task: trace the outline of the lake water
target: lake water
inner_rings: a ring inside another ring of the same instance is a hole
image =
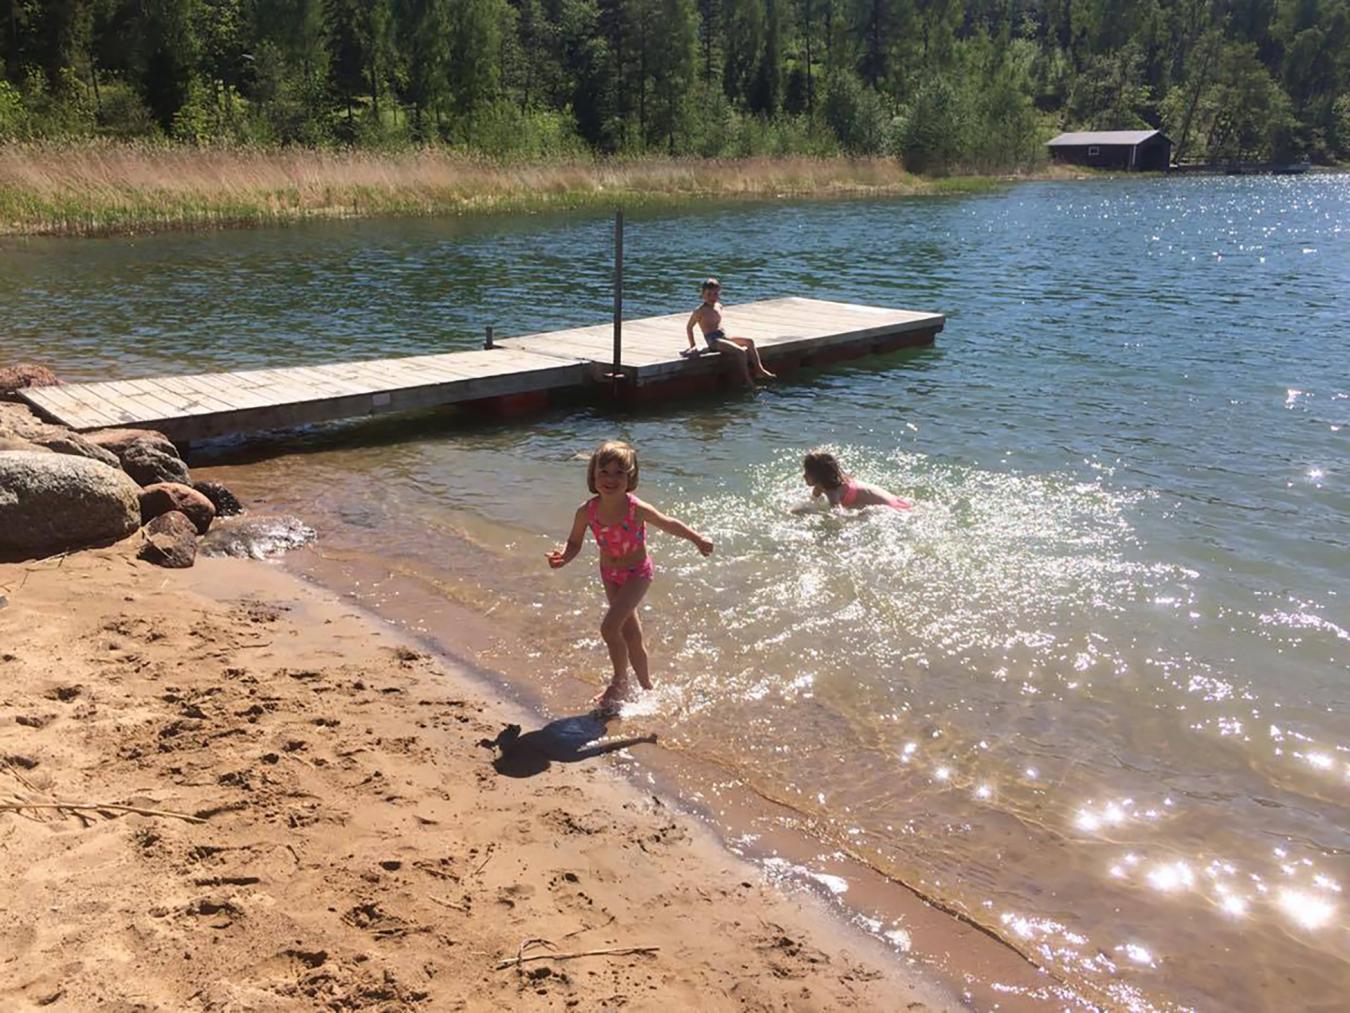
[[[623,720],[625,730],[660,730],[663,748],[713,765],[729,784],[778,802],[771,820],[817,841],[821,866],[846,855],[969,915],[1082,992],[1112,1005],[1250,1009],[1341,1004],[1350,967],[1350,468],[1350,175],[1028,183],[984,196],[818,204],[718,205],[628,216],[626,312],[637,317],[693,307],[702,275],[721,275],[733,334],[736,302],[795,294],[948,313],[935,347],[802,374],[754,396],[685,401],[628,412],[574,405],[516,422],[468,422],[443,412],[210,448],[197,464],[267,513],[301,515],[319,539],[292,560],[432,638],[469,645],[484,664],[534,683],[552,713],[575,712],[606,677],[592,551],[556,575],[543,564],[584,494],[584,455],[604,437],[628,438],[642,453],[642,495],[715,539],[713,559],[658,533],[652,547],[660,572],[643,615],[659,687]],[[608,217],[573,215],[457,220],[340,223],[267,231],[72,242],[24,242],[0,246],[1,360],[34,359],[74,379],[300,364],[473,347],[489,322],[502,335],[602,322],[610,314]],[[852,471],[917,502],[912,514],[801,515],[800,453],[823,443]],[[731,827],[748,849],[772,826]],[[904,925],[873,926],[903,946]]]

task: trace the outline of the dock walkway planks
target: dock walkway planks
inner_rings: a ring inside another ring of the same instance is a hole
[[[821,354],[839,346],[852,347],[855,354],[868,354],[871,345],[912,336],[911,344],[928,344],[945,323],[943,315],[797,297],[790,297],[725,307],[724,328],[729,336],[753,338],[769,366],[785,358]],[[719,373],[726,367],[717,354],[704,354],[692,359],[679,353],[688,346],[684,337],[689,311],[622,323],[623,371],[640,387],[702,372]],[[590,362],[594,379],[612,372],[613,323],[504,340],[499,345],[534,352],[563,351]],[[702,337],[695,328],[695,339],[702,348]]]
[[[46,416],[80,431],[123,426],[158,429],[178,442],[380,413],[585,388],[609,376],[613,365],[612,323],[501,340],[495,348],[332,364],[75,384],[21,390],[20,396]],[[754,338],[770,368],[831,361],[907,345],[929,344],[945,322],[943,315],[793,297],[727,307],[724,322],[728,335]],[[681,391],[690,381],[714,383],[727,364],[717,353],[684,358],[686,312],[623,322],[622,367],[628,389]]]

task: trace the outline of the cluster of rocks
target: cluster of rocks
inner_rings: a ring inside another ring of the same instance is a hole
[[[14,389],[59,382],[42,367],[22,366],[0,370],[0,559],[30,559],[118,541],[143,528],[139,557],[165,567],[189,567],[195,561],[198,537],[205,534],[216,517],[242,512],[238,500],[217,482],[194,482],[175,446],[162,434],[152,430],[112,429],[83,434],[45,422],[14,397]]]

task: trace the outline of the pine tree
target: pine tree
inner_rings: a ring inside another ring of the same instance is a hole
[[[651,135],[655,139],[663,139],[668,153],[675,154],[686,100],[696,79],[696,55],[698,31],[697,13],[691,0],[660,0],[653,29],[663,43],[653,51],[651,69],[654,80],[654,97]]]

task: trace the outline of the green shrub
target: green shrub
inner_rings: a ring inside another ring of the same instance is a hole
[[[533,161],[543,159],[580,157],[588,152],[577,132],[571,113],[537,109],[522,110],[513,102],[501,100],[481,109],[470,119],[460,122],[449,137],[453,142],[490,157],[505,160]]]
[[[901,154],[907,168],[916,173],[943,175],[951,171],[966,153],[964,141],[968,134],[969,117],[964,97],[944,75],[933,75],[921,85],[908,112],[897,126],[896,134]]]
[[[26,136],[27,126],[27,116],[22,96],[18,89],[6,81],[0,78],[0,141],[21,139]]]
[[[1330,149],[1335,156],[1341,159],[1350,159],[1350,92],[1339,96],[1333,103],[1332,112],[1332,127],[1328,140]]]
[[[700,85],[695,93],[690,115],[690,137],[689,141],[691,152],[701,157],[717,157],[725,154],[730,147],[737,127],[735,113],[730,102],[720,88],[710,89]]]
[[[825,120],[837,139],[840,148],[849,155],[870,156],[886,154],[892,147],[893,119],[880,96],[872,89],[865,86],[855,74],[847,71],[838,71],[831,76],[827,84],[823,106]]]
[[[112,137],[125,140],[154,137],[159,134],[158,124],[150,110],[133,87],[119,79],[103,83],[100,90],[100,100],[96,118],[99,133]]]

